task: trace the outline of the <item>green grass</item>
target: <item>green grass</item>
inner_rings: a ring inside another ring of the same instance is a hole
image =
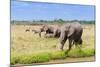
[[[79,49],[72,49],[72,50],[66,53],[66,51],[62,51],[50,52],[52,53],[48,52],[49,53],[45,52],[47,53],[32,54],[26,54],[19,56],[11,57],[11,63],[12,65],[17,64],[30,64],[35,63],[46,62],[52,60],[59,59],[63,59],[69,57],[79,57],[77,58],[82,57],[87,57],[95,55],[95,50],[93,49],[81,49],[83,50]]]
[[[66,51],[65,50],[69,49],[68,48],[68,41],[66,42],[64,46],[64,51],[62,51],[58,51],[59,41],[57,38],[44,38],[42,33],[42,35],[41,39],[38,35],[39,34],[34,34],[31,32],[25,32],[25,30],[27,27],[28,26],[18,25],[14,25],[16,26],[12,26],[11,29],[11,63],[12,65],[17,64],[27,64],[38,63],[47,62],[51,60],[62,59],[64,59],[68,57],[85,57],[94,56],[95,54],[95,49],[94,47],[95,43],[94,45],[95,41],[94,28],[93,26],[95,25],[83,25],[83,27],[87,28],[85,29],[84,29],[82,37],[83,41],[82,49],[77,48],[73,46],[71,51],[68,52]]]
[[[48,54],[40,54],[36,55],[25,55],[20,57],[19,63],[21,64],[25,64],[36,63],[49,61],[50,59]]]
[[[87,57],[95,55],[95,50],[93,49],[80,49],[74,48],[76,49],[72,49],[72,50],[68,52],[67,56],[70,57],[78,57],[76,58],[81,57]]]
[[[58,51],[50,53],[50,55],[51,59],[55,60],[56,59],[62,59],[66,58],[66,55],[64,51],[59,51],[57,52]]]

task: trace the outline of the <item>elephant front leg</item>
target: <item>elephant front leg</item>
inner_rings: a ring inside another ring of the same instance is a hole
[[[57,31],[58,30],[54,30],[53,35],[53,37],[56,37]]]
[[[41,32],[39,32],[39,37],[41,37]]]
[[[63,50],[64,45],[67,39],[67,36],[66,38],[64,31],[62,34],[61,32],[60,41],[60,50]]]
[[[46,39],[48,36],[47,37],[48,32],[46,31],[44,35]]]
[[[61,41],[60,44],[60,50],[63,51],[63,46],[64,48],[65,41]]]
[[[43,32],[41,28],[38,32],[39,33],[39,37],[41,37],[41,33]]]

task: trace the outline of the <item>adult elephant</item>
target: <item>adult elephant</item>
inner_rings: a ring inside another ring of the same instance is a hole
[[[47,34],[51,34],[52,37],[59,37],[60,35],[60,26],[56,25],[43,25],[40,30],[39,36],[41,37],[41,32],[46,32],[45,35],[46,37]]]
[[[72,44],[78,45],[79,43],[81,45],[82,44],[82,40],[81,36],[82,36],[83,29],[80,23],[78,22],[72,22],[74,23],[65,24],[61,27],[61,31],[60,40],[60,49],[63,50],[63,47],[67,39],[69,40],[69,49],[67,50],[70,50],[72,46]]]

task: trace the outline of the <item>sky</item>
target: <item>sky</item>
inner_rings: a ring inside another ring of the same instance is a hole
[[[56,19],[71,20],[95,20],[95,6],[91,5],[81,5],[69,4],[65,4],[49,3],[33,2],[27,2],[23,1],[25,2],[20,1],[16,1],[12,0],[11,3],[11,20],[31,20],[29,21],[36,20],[52,20]]]

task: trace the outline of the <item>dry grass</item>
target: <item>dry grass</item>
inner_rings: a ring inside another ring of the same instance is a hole
[[[34,34],[32,31],[28,32],[25,32],[25,29],[29,28],[30,29],[35,29],[33,28],[37,29],[41,27],[37,26],[30,26],[26,25],[28,26],[20,25],[12,25],[11,28],[11,59],[14,55],[14,57],[31,54],[33,55],[38,54],[44,52],[42,53],[46,52],[53,53],[56,51],[58,51],[59,42],[57,38],[44,38],[42,34],[42,38],[39,37],[38,34]],[[83,44],[82,49],[96,49],[94,48],[95,46],[95,30],[94,25],[83,25],[84,30],[82,38],[83,38]],[[65,50],[68,49],[68,44],[67,41],[64,47]],[[10,60],[12,61],[15,59]],[[73,48],[75,48],[74,45]],[[72,51],[71,55],[73,53]],[[49,59],[47,58],[46,58],[47,60]]]

